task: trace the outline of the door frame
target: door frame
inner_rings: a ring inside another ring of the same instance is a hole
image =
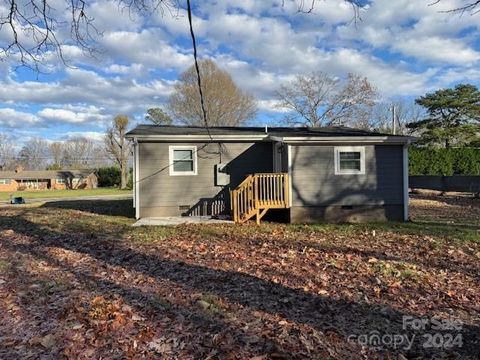
[[[282,169],[283,161],[285,161],[282,157],[282,153],[281,148],[283,144],[277,141],[273,143],[272,152],[273,150],[273,172],[282,172]]]

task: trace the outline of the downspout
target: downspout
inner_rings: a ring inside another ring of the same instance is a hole
[[[133,149],[134,147],[134,153],[133,160],[134,164],[133,179],[133,198],[135,211],[135,215],[136,219],[140,219],[140,201],[139,190],[140,192],[139,183],[140,179],[139,172],[139,144],[136,138],[134,138]]]
[[[290,211],[293,204],[293,177],[292,170],[293,166],[292,161],[292,149],[293,149],[292,145],[287,145],[287,156],[288,162],[287,167],[288,171],[289,183],[289,200],[288,198],[289,203]]]

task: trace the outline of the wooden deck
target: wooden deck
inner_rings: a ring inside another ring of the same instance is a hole
[[[243,223],[255,216],[258,225],[261,219],[269,209],[282,209],[289,208],[289,178],[287,173],[256,173],[248,176],[235,190],[231,190],[230,194],[231,198],[231,205],[233,216],[233,220],[237,223]]]

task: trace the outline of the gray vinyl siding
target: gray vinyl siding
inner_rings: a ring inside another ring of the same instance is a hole
[[[365,175],[335,175],[334,156],[334,146],[291,146],[292,196],[292,207],[320,207],[352,205],[357,206],[379,205],[383,206],[394,205],[403,205],[403,159],[401,146],[385,145],[367,145],[357,144],[365,147]]]
[[[189,215],[215,215],[223,213],[229,213],[229,188],[235,188],[249,173],[262,172],[271,172],[273,163],[272,156],[272,143],[222,143],[220,147],[215,143],[206,144],[202,143],[150,143],[139,143],[139,193],[140,217],[151,216],[171,216],[183,214],[186,210],[180,210],[178,206],[189,206]],[[170,176],[169,161],[169,146],[197,146],[197,175],[175,176]],[[225,187],[215,185],[215,164],[227,164],[227,172],[230,176],[230,185]]]

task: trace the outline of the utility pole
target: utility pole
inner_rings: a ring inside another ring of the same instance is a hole
[[[396,135],[396,109],[395,104],[392,104],[392,123],[393,135]]]

